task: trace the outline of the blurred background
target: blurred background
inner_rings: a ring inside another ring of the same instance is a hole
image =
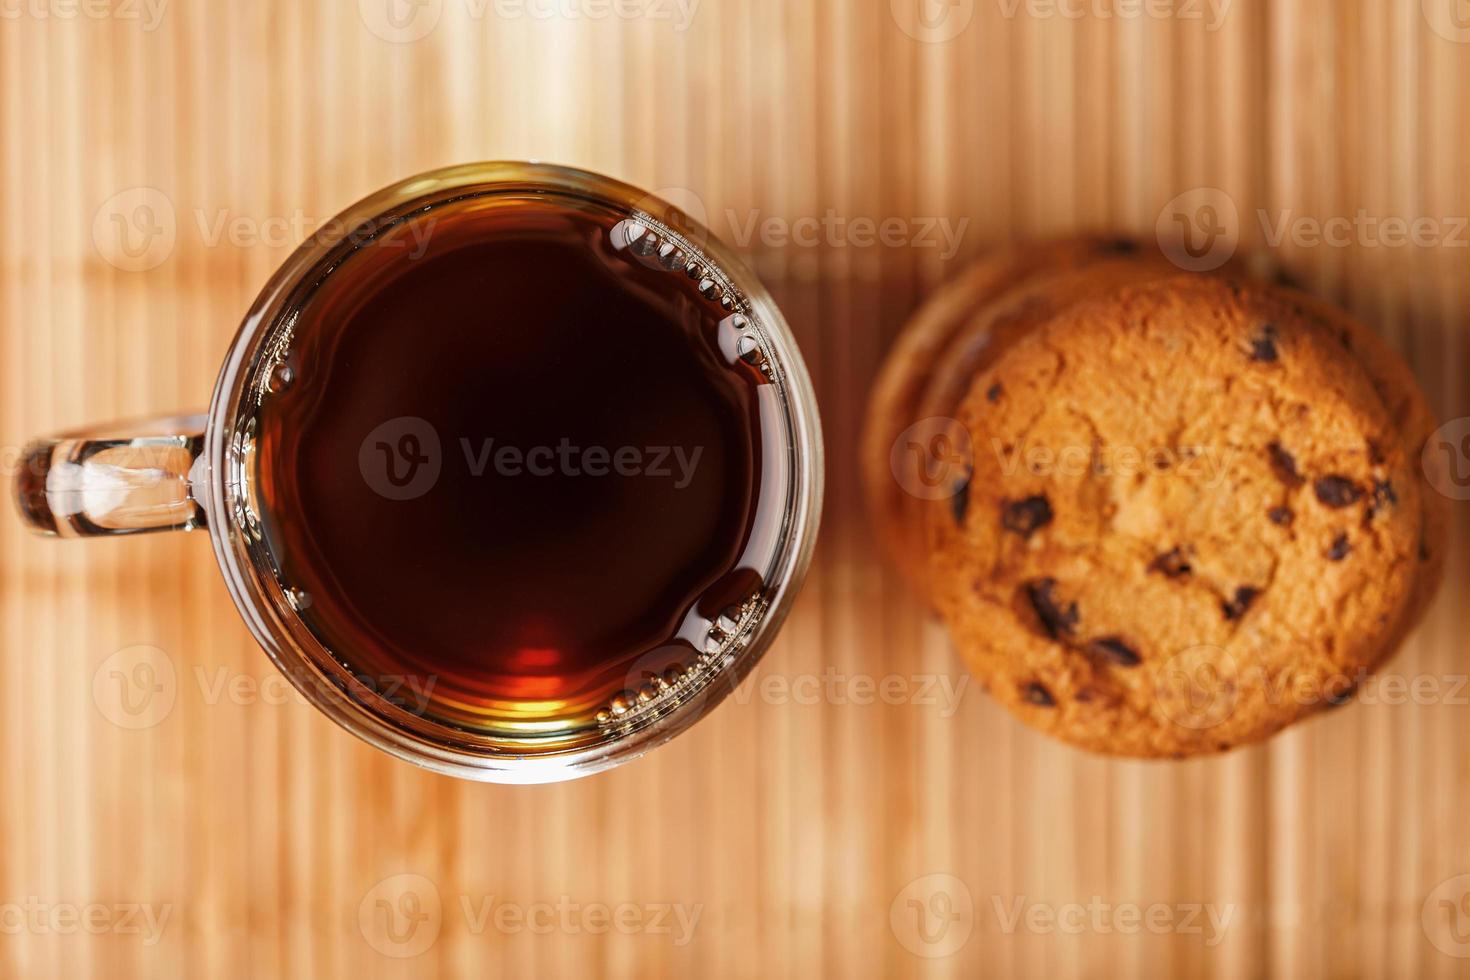
[[[457,783],[390,760],[337,729],[286,687],[235,615],[203,534],[59,543],[29,537],[9,511],[0,528],[0,975],[34,977],[354,976],[1470,976],[1470,722],[1462,518],[1445,591],[1390,673],[1429,682],[1424,696],[1386,692],[1227,757],[1171,765],[1105,761],[1044,740],[990,703],[877,554],[859,502],[854,446],[868,385],[890,340],[927,293],[989,247],[1017,237],[1110,225],[1147,235],[1184,212],[1243,247],[1268,247],[1305,285],[1358,311],[1406,355],[1444,419],[1469,416],[1470,4],[1460,0],[323,0],[0,0],[0,440],[9,477],[26,438],[89,423],[204,406],[231,335],[258,288],[298,241],[350,202],[411,172],[472,159],[535,158],[595,169],[664,194],[739,248],[777,294],[815,375],[829,451],[828,504],[819,555],[792,618],[752,680],[700,726],[643,760],[574,784],[520,788]],[[1419,223],[1415,242],[1395,237],[1386,219]]]

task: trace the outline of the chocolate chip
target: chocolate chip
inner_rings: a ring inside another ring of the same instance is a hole
[[[1170,578],[1181,578],[1187,576],[1192,572],[1192,568],[1184,551],[1180,547],[1176,547],[1156,557],[1149,567],[1151,571],[1159,572]]]
[[[1076,693],[1075,698],[1078,702],[1085,703],[1090,703],[1095,699],[1096,694],[1092,688],[1084,688]]]
[[[1055,595],[1056,579],[1046,578],[1027,583],[1024,590],[1046,633],[1053,639],[1064,639],[1072,635],[1080,617],[1077,604],[1073,602],[1062,604]]]
[[[1284,506],[1272,507],[1268,512],[1268,517],[1273,523],[1281,526],[1290,527],[1294,520],[1294,514],[1290,508]]]
[[[986,396],[987,400],[992,403],[997,402],[1003,393],[1003,387],[1001,383],[996,382],[987,389]]]
[[[963,526],[968,509],[970,485],[972,477],[972,473],[968,473],[955,483],[950,502],[952,513],[957,524]]]
[[[1134,255],[1140,251],[1140,246],[1137,241],[1125,238],[1120,238],[1099,243],[1097,247],[1098,254],[1122,255]]]
[[[1259,590],[1249,586],[1243,586],[1236,589],[1233,599],[1222,604],[1222,610],[1226,620],[1236,620],[1243,616],[1259,594]]]
[[[1342,508],[1357,502],[1363,495],[1363,490],[1349,478],[1339,475],[1330,475],[1317,480],[1314,485],[1315,494],[1321,503],[1331,508]]]
[[[1024,700],[1028,703],[1036,706],[1050,708],[1056,706],[1056,701],[1049,689],[1044,685],[1038,682],[1031,682],[1024,686],[1021,693]]]
[[[1268,447],[1271,466],[1278,478],[1288,485],[1293,487],[1301,485],[1304,481],[1298,470],[1295,457],[1278,442],[1273,442]]]
[[[1382,465],[1385,461],[1381,448],[1375,440],[1368,440],[1366,446],[1367,452],[1370,462],[1374,465]]]
[[[1343,560],[1351,551],[1351,545],[1347,533],[1341,533],[1334,539],[1325,556],[1331,561],[1336,562]]]
[[[1043,495],[1037,495],[1018,501],[1009,501],[1003,506],[1002,523],[1005,529],[1021,535],[1024,538],[1028,538],[1037,530],[1051,523],[1054,516],[1047,497]]]
[[[1096,656],[1123,667],[1133,667],[1141,663],[1141,656],[1124,640],[1115,636],[1111,636],[1094,640],[1088,646],[1088,650]]]
[[[1375,480],[1372,492],[1372,498],[1365,515],[1365,524],[1381,511],[1398,504],[1398,498],[1395,490],[1390,482],[1382,480]]]
[[[1327,705],[1331,707],[1339,707],[1350,702],[1356,696],[1356,684],[1349,683],[1336,690],[1332,689],[1333,685],[1329,681],[1326,696]]]
[[[1251,342],[1252,351],[1251,360],[1258,362],[1273,363],[1279,360],[1278,350],[1276,346],[1277,332],[1276,327],[1272,324],[1265,324],[1260,332]]]

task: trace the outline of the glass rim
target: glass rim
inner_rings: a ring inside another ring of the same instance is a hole
[[[207,490],[204,501],[212,544],[232,599],[255,639],[289,680],[310,702],[348,731],[392,755],[436,772],[475,780],[515,783],[551,782],[589,774],[637,757],[690,727],[734,689],[766,651],[788,613],[809,566],[820,520],[824,472],[820,423],[812,385],[790,329],[766,289],[742,262],[700,224],[663,200],[617,180],[575,168],[536,162],[496,161],[443,168],[408,177],[359,200],[302,243],[269,279],[245,316],[221,368],[208,412],[205,439]],[[792,479],[775,580],[767,584],[769,599],[757,620],[695,693],[640,721],[630,732],[564,748],[536,749],[531,739],[519,753],[512,739],[462,731],[397,707],[368,689],[355,688],[348,668],[325,655],[346,673],[332,677],[299,637],[308,634],[299,618],[287,612],[277,579],[254,557],[248,519],[248,461],[238,458],[239,422],[248,414],[251,383],[282,317],[290,314],[293,297],[314,271],[358,246],[353,234],[450,200],[473,187],[479,191],[525,191],[571,195],[647,217],[709,264],[745,303],[775,362],[791,441]]]

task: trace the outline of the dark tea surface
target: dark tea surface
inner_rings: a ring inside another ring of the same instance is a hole
[[[698,281],[630,247],[627,218],[569,200],[498,196],[442,204],[354,252],[305,294],[264,389],[257,418],[256,473],[263,542],[303,621],[334,658],[410,709],[469,730],[509,730],[533,737],[595,726],[646,668],[677,673],[699,656],[713,621],[760,590],[762,527],[782,519],[761,506],[763,374],[738,356],[740,319],[700,293]]]

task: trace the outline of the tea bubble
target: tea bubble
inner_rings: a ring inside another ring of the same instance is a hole
[[[294,372],[290,365],[283,361],[275,365],[271,371],[267,381],[267,389],[274,394],[279,394],[289,388],[295,377]]]

